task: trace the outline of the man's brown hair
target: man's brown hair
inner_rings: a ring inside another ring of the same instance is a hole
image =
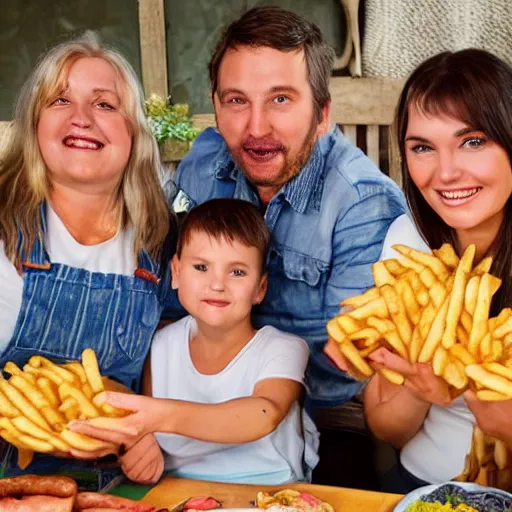
[[[185,244],[190,240],[192,233],[201,232],[216,240],[224,239],[230,242],[237,241],[249,247],[256,247],[262,256],[262,268],[264,272],[266,260],[270,245],[271,235],[263,217],[256,206],[246,201],[237,199],[220,198],[207,201],[192,209],[185,217],[182,224],[177,244],[176,255],[180,258]]]
[[[257,47],[268,47],[285,52],[304,50],[309,82],[312,89],[315,115],[319,124],[323,119],[322,110],[330,100],[329,84],[335,55],[334,50],[326,43],[320,30],[315,24],[311,23],[294,13],[276,6],[264,6],[251,9],[227,27],[216,47],[209,64],[209,70],[212,98],[217,90],[219,69],[223,58],[227,50],[242,46]]]

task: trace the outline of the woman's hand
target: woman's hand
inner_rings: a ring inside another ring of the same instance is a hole
[[[330,359],[333,364],[356,380],[367,380],[369,376],[366,376],[354,367],[350,361],[342,354],[336,341],[329,337],[327,342],[324,348],[324,352],[326,356]]]
[[[164,468],[164,461],[162,452],[153,434],[148,434],[143,437],[124,454],[119,457],[123,471],[128,478],[136,483],[148,485],[156,483],[162,475]]]
[[[117,408],[132,411],[130,415],[120,418],[110,418],[102,417],[85,420],[75,420],[68,425],[70,430],[101,440],[129,449],[135,445],[142,437],[157,430],[156,426],[159,415],[158,400],[150,397],[113,392],[106,392],[98,396],[102,403],[107,403]]]
[[[445,380],[435,375],[431,365],[427,363],[412,363],[395,354],[384,348],[379,348],[369,356],[370,363],[376,369],[386,368],[392,370],[401,374],[405,379],[403,386],[415,397],[426,402],[444,407],[450,404],[452,400],[448,385]]]
[[[512,447],[512,400],[496,401],[485,401],[479,400],[473,391],[468,390],[464,394],[464,398],[469,408],[474,415],[480,429],[485,433],[489,435],[502,440]]]

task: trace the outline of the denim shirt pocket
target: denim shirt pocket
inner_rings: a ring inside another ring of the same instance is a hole
[[[297,318],[312,318],[323,314],[324,295],[329,265],[310,256],[288,249],[282,249],[273,247],[270,251],[267,263],[267,269],[269,280],[269,284],[265,302],[268,307],[275,313],[281,313]]]

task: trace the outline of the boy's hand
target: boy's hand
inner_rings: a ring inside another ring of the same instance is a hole
[[[158,404],[159,400],[149,397],[113,392],[105,392],[100,396],[103,403],[107,403],[117,408],[134,412],[122,418],[114,418],[100,417],[87,420],[75,420],[69,423],[70,430],[121,446],[129,449],[147,434],[158,430],[155,426],[162,408]]]
[[[124,454],[119,457],[124,474],[131,480],[137,483],[148,485],[156,483],[162,475],[164,468],[164,460],[162,452],[153,434],[148,434],[143,437]]]

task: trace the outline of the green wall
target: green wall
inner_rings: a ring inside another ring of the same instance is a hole
[[[58,42],[77,36],[86,29],[98,31],[103,41],[116,47],[126,56],[140,76],[140,61],[138,11],[138,0],[0,0],[0,120],[12,119],[12,107],[19,89],[35,64],[40,54]],[[345,35],[343,13],[339,0],[276,0],[272,2],[257,0],[165,0],[169,79],[169,89],[173,102],[189,102],[193,113],[211,112],[207,67],[211,52],[223,27],[249,8],[263,3],[279,5],[299,13],[320,26],[329,42],[340,55]]]

